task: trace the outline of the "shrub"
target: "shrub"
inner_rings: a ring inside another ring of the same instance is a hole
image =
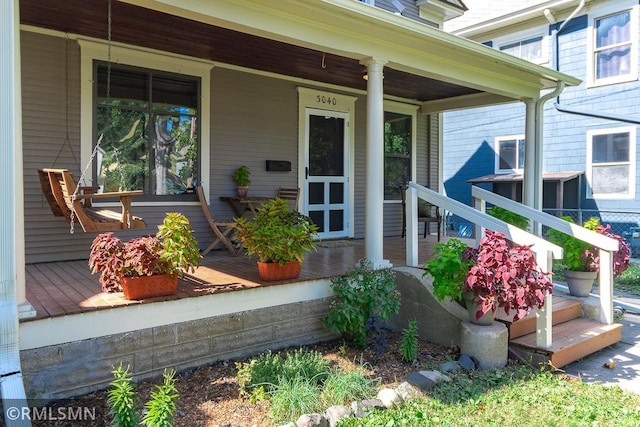
[[[402,357],[404,361],[410,362],[414,361],[417,357],[418,336],[417,327],[417,321],[415,319],[408,321],[408,327],[402,331],[402,337],[400,345],[400,352]]]
[[[433,277],[433,284],[434,294],[439,301],[443,301],[447,298],[453,300],[461,300],[461,296],[465,279],[468,273],[469,268],[473,263],[475,257],[474,250],[458,239],[453,238],[445,242],[436,244],[433,253],[433,257],[424,263],[425,270],[423,277],[428,274]]]
[[[487,214],[488,214],[507,223],[515,226],[524,230],[528,229],[529,223],[529,219],[523,216],[498,206],[494,206],[487,210]]]
[[[376,322],[369,322],[370,327],[375,325],[380,330],[378,320],[386,322],[390,317],[398,312],[400,307],[400,295],[396,289],[394,273],[389,269],[374,270],[370,260],[362,259],[356,268],[344,276],[333,278],[331,282],[331,287],[335,295],[330,311],[323,321],[324,326],[334,332],[352,334],[354,343],[364,346],[372,336],[371,331],[367,329],[367,323],[370,318],[377,318]]]
[[[640,265],[633,263],[631,263],[628,269],[624,272],[616,279],[615,284],[616,288],[636,295],[640,295]]]

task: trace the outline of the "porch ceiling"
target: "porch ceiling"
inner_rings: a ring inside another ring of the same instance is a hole
[[[387,12],[352,1],[337,0],[311,1],[200,1],[184,2],[136,0],[112,1],[112,41],[191,56],[221,63],[365,91],[367,82],[362,78],[366,70],[360,60],[370,55],[386,61],[384,88],[385,95],[415,100],[423,103],[426,112],[503,102],[538,96],[540,89],[551,86],[561,75],[524,62],[515,67],[511,63],[494,59],[494,54],[505,59],[506,55],[461,39],[455,47],[451,42],[452,36]],[[20,0],[20,24],[65,32],[105,40],[107,35],[107,0]],[[487,71],[487,75],[478,76],[478,68]],[[455,57],[450,56],[450,50],[457,50]]]

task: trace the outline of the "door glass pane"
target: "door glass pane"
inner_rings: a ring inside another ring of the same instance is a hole
[[[330,231],[342,231],[344,228],[344,220],[343,222],[344,214],[344,210],[330,210],[329,215],[329,225]]]
[[[309,193],[308,197],[310,205],[317,204],[324,204],[324,183],[320,182],[321,183],[309,183]]]
[[[340,118],[325,116],[309,115],[310,124],[309,135],[309,173],[313,176],[344,176],[344,119]]]
[[[339,204],[344,203],[344,183],[330,183],[330,196],[329,196],[331,204]]]
[[[312,222],[318,226],[318,232],[321,233],[325,231],[324,228],[324,211],[310,211],[309,214],[310,219],[311,218]]]

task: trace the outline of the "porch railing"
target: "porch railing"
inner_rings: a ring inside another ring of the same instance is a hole
[[[538,264],[543,271],[551,271],[552,260],[562,258],[562,249],[542,238],[531,233],[504,222],[487,214],[483,211],[471,207],[410,181],[406,191],[406,214],[407,220],[406,261],[408,266],[418,266],[418,229],[417,216],[418,198],[422,199],[464,219],[474,224],[479,228],[476,233],[477,244],[480,238],[482,229],[490,229],[505,234],[509,240],[521,245],[533,245],[531,249],[535,254]],[[550,348],[552,344],[551,321],[552,296],[548,295],[545,300],[544,308],[537,311],[537,345],[541,348]],[[517,206],[503,207],[525,216],[532,218],[531,211],[539,212],[535,210],[514,202]],[[502,202],[495,200],[491,203],[497,204]]]
[[[472,191],[475,207],[484,212],[487,202],[527,217],[533,222],[562,232],[588,243],[598,249],[600,259],[599,278],[600,313],[600,323],[613,324],[613,253],[618,250],[618,241],[600,234],[541,211],[531,208],[522,204],[495,194],[489,191],[473,186]]]

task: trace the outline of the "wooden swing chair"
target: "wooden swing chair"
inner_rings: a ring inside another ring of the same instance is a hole
[[[98,193],[98,187],[78,186],[68,169],[57,169],[55,167],[39,169],[38,173],[42,191],[54,215],[65,217],[70,225],[70,233],[73,234],[75,221],[80,224],[84,232],[101,232],[128,229],[147,228],[146,222],[141,218],[134,216],[131,211],[132,198],[143,194],[143,190]],[[68,145],[74,160],[78,163],[70,143],[68,125],[69,121],[68,112],[69,108],[68,71],[68,38],[65,42],[65,76],[66,98],[66,138],[54,161],[55,165],[65,145]],[[94,199],[108,199],[119,198],[121,206],[121,212],[95,207],[91,204]],[[102,139],[102,135],[98,140],[87,165],[81,175],[79,181],[82,182],[85,174],[92,162],[98,150]],[[109,1],[108,58],[108,62],[110,65],[111,45],[111,1]],[[109,93],[110,79],[110,72],[107,76],[107,97]]]

